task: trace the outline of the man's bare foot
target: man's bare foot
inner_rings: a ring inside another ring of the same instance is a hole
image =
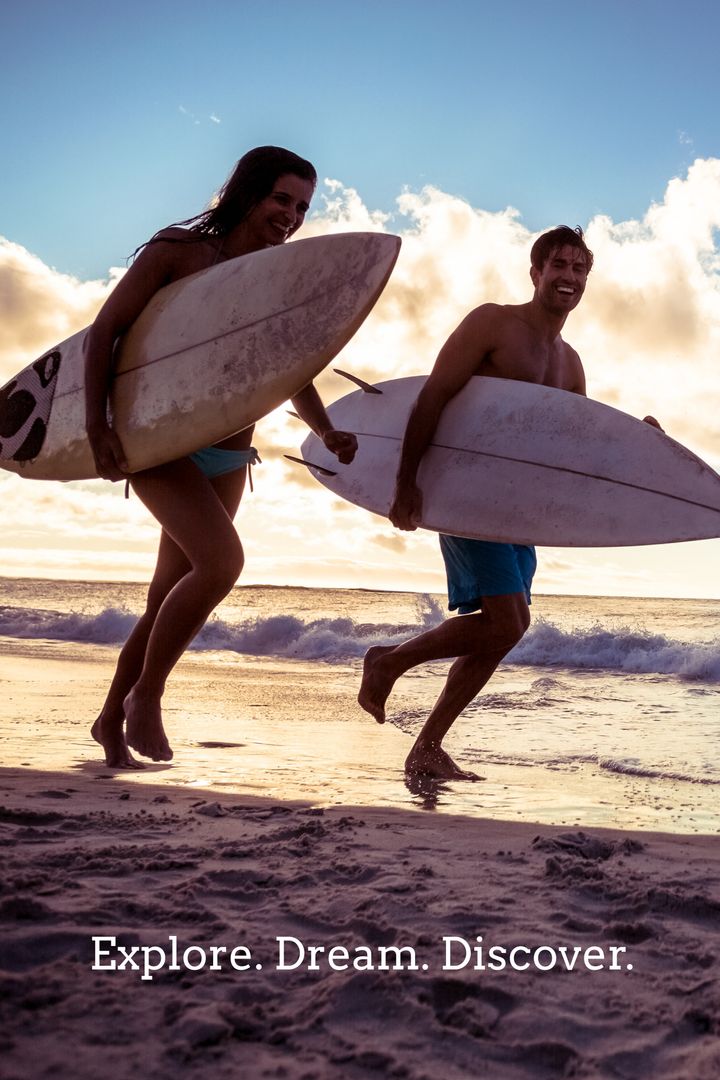
[[[382,725],[386,720],[384,706],[394,684],[395,679],[380,671],[378,662],[382,656],[392,651],[392,646],[375,646],[368,650],[365,657],[363,667],[363,674],[358,699],[359,704]]]
[[[113,768],[140,769],[144,768],[144,764],[133,757],[127,745],[122,728],[124,718],[120,720],[120,725],[110,723],[101,712],[91,728],[91,737],[104,748],[106,765]]]
[[[405,764],[406,773],[413,776],[431,777],[437,779],[452,779],[478,781],[485,778],[474,773],[460,768],[447,753],[440,746],[420,747],[414,746],[407,758]]]
[[[124,700],[124,710],[126,721],[127,743],[139,753],[156,761],[170,761],[174,756],[163,728],[160,704],[156,698],[142,695],[133,689]]]

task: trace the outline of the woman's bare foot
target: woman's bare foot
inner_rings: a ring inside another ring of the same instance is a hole
[[[157,698],[143,695],[134,688],[124,700],[124,712],[126,720],[127,743],[139,753],[156,761],[170,761],[174,756],[163,728],[160,704]]]
[[[393,646],[375,646],[368,650],[365,657],[363,667],[363,674],[358,699],[359,704],[381,724],[386,720],[384,707],[395,681],[395,676],[383,672],[379,662],[384,655],[393,651]]]
[[[431,777],[437,779],[452,779],[478,781],[484,778],[474,773],[460,768],[453,760],[447,752],[438,745],[420,746],[416,744],[406,759],[405,766],[406,773],[416,776]]]
[[[123,732],[124,717],[120,717],[120,724],[113,723],[101,713],[94,723],[91,729],[91,737],[104,748],[106,765],[112,768],[140,769],[144,768],[144,764],[133,757],[128,748]]]

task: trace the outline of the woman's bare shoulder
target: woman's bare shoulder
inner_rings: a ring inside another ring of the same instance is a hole
[[[137,261],[146,264],[157,264],[163,267],[167,282],[178,279],[208,267],[214,262],[216,255],[214,242],[206,236],[178,226],[173,226],[160,230],[147,242],[139,256]]]
[[[148,243],[153,243],[161,241],[166,241],[192,243],[202,240],[202,237],[188,229],[178,226],[170,226],[159,230],[152,236]]]

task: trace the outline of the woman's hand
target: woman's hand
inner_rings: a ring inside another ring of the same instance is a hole
[[[122,445],[118,436],[112,428],[106,427],[88,433],[89,440],[95,463],[96,472],[100,478],[115,481],[126,479],[129,469]]]
[[[334,429],[331,421],[314,385],[310,383],[290,399],[298,415],[323,442],[326,448],[337,457],[342,464],[349,464],[354,458],[358,448],[357,440],[354,434]]]
[[[335,429],[330,429],[323,434],[322,440],[326,448],[335,455],[341,464],[350,464],[353,460],[358,448],[358,444],[356,436],[349,432],[342,431]]]

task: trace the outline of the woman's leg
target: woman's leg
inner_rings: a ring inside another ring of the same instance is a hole
[[[148,592],[145,611],[133,628],[119,655],[115,672],[103,707],[91,730],[92,737],[104,747],[107,766],[118,768],[143,768],[142,764],[133,757],[126,744],[124,732],[124,699],[137,681],[144,665],[147,643],[158,612],[165,598],[174,586],[190,569],[190,564],[184,554],[163,529],[161,535],[156,565]]]
[[[134,489],[187,559],[190,568],[167,594],[158,611],[147,641],[143,666],[140,676],[124,702],[128,746],[155,760],[171,760],[172,752],[163,729],[160,703],[168,675],[216,605],[226,596],[237,580],[243,566],[243,551],[231,517],[217,490],[188,459],[137,474],[133,480]],[[242,480],[238,477],[234,482],[241,486]]]
[[[232,587],[242,566],[242,549],[232,523],[244,490],[245,468],[209,481],[187,459],[134,476],[134,489],[163,526],[156,568],[149,590],[146,610],[123,647],[105,705],[91,733],[105,747],[107,764],[117,767],[137,767],[141,765],[130,755],[122,730],[125,713],[124,701],[140,679],[140,693],[132,702],[131,740],[140,752],[167,761],[172,754],[162,729],[159,702],[168,673],[214,607]]]

